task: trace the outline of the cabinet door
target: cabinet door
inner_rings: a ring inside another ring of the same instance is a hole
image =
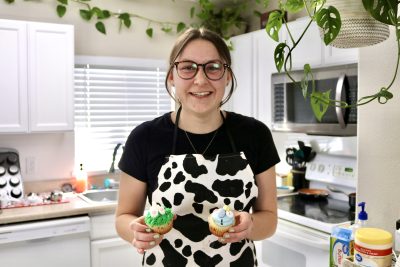
[[[304,64],[308,63],[313,67],[320,66],[322,63],[322,42],[319,31],[318,26],[313,22],[297,46],[294,50],[292,54],[292,69],[303,69]],[[296,42],[303,32],[309,22],[309,19],[300,19],[295,21],[287,23],[293,37]],[[293,45],[292,44],[290,37],[288,33],[284,27],[283,29],[285,38],[289,44]]]
[[[255,96],[257,100],[257,106],[258,110],[256,115],[258,119],[265,123],[269,127],[271,127],[271,116],[272,112],[271,108],[272,104],[271,95],[271,74],[277,72],[274,61],[274,51],[277,43],[270,38],[264,30],[255,31],[253,35],[254,42],[253,46],[254,52],[254,71],[257,75],[255,82],[256,91]]]
[[[325,58],[324,56],[325,61],[325,65],[326,64],[332,65],[358,63],[358,57],[359,49],[357,48],[348,48],[344,49],[336,48],[331,46],[327,46],[324,48]]]
[[[91,267],[105,267],[128,266],[141,266],[143,255],[139,254],[134,247],[129,244],[125,241],[120,238],[113,238],[109,239],[106,239],[94,241],[91,242]]]
[[[230,109],[234,112],[249,116],[256,116],[257,107],[254,100],[256,98],[254,86],[254,78],[255,73],[253,69],[253,42],[252,33],[241,35],[231,38],[233,45],[233,51],[231,51],[232,61],[232,69],[236,77],[237,83],[237,87],[230,101]]]
[[[57,131],[73,130],[73,79],[74,49],[73,26],[69,25],[52,24],[44,23],[28,23],[28,44],[29,69],[28,73],[29,95],[30,128],[32,132]]]
[[[26,61],[27,57],[26,34],[26,23],[7,20],[0,20],[0,106],[0,132],[28,132],[28,119],[27,112],[28,108],[27,89],[27,65]]]

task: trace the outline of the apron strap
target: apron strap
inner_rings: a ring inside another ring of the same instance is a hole
[[[179,122],[181,110],[182,110],[182,106],[181,105],[178,109],[177,113],[176,118],[174,129],[173,139],[172,150],[172,155],[175,155],[176,149],[176,144],[178,129]],[[233,153],[236,153],[237,151],[234,141],[228,126],[226,122],[225,118],[221,110],[220,109],[220,113],[223,121],[223,126],[228,136],[228,137]]]

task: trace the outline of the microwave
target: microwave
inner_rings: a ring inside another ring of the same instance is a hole
[[[341,136],[357,136],[357,107],[345,108],[330,106],[320,122],[317,120],[312,110],[309,98],[304,99],[300,85],[300,82],[304,75],[304,70],[298,71],[292,71],[291,75],[297,83],[295,83],[287,77],[287,73],[276,73],[271,75],[272,103],[272,121],[271,130],[274,131],[303,133],[318,135]],[[335,66],[313,69],[313,76],[316,90],[323,92],[331,90],[330,98],[347,102],[349,104],[357,104],[358,72],[357,64],[349,64],[347,65]],[[308,92],[311,92],[311,81],[309,81],[309,88]]]

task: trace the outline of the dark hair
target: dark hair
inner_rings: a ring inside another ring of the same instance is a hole
[[[179,36],[174,45],[170,55],[169,62],[169,69],[168,69],[165,81],[165,85],[169,95],[175,100],[174,96],[170,92],[168,84],[168,78],[175,65],[173,64],[179,55],[180,55],[187,44],[194,40],[199,40],[197,39],[205,40],[210,42],[214,45],[218,52],[219,56],[230,66],[226,69],[231,73],[232,78],[230,91],[225,99],[221,102],[221,106],[227,102],[231,97],[236,86],[237,85],[236,78],[231,68],[231,57],[229,49],[227,45],[223,39],[216,33],[212,31],[202,27],[198,29],[196,28],[191,28],[187,29],[184,33]]]

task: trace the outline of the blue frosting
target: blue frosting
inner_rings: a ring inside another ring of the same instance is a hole
[[[222,208],[218,209],[216,209],[211,215],[213,220],[217,225],[222,226],[228,226],[233,224],[234,223],[234,219],[233,212],[231,212],[232,216],[227,216],[226,211]]]

